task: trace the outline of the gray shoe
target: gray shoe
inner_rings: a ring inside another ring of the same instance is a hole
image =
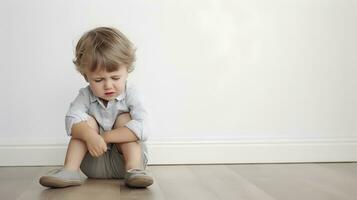
[[[128,187],[139,188],[144,188],[149,186],[153,184],[153,178],[147,174],[144,170],[136,169],[130,169],[132,170],[128,170],[125,175],[125,183]]]
[[[48,173],[48,175],[45,175],[40,178],[39,183],[44,186],[47,187],[51,187],[58,188],[71,186],[80,185],[84,182],[84,176],[83,178],[79,172],[80,171],[72,171],[62,168],[54,170],[53,170]]]

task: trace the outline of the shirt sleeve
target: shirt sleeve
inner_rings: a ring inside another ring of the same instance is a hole
[[[89,106],[90,101],[88,88],[82,88],[79,92],[79,93],[75,99],[70,105],[69,109],[65,117],[65,123],[66,131],[68,136],[71,136],[71,130],[73,125],[80,122],[85,121],[89,118],[88,112]]]
[[[150,130],[149,125],[149,120],[147,111],[143,103],[142,98],[137,89],[133,87],[129,87],[126,92],[126,103],[129,109],[132,120],[125,124],[125,126],[135,133],[135,134],[141,141],[145,141],[148,139]]]

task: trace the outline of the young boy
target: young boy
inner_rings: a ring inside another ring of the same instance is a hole
[[[147,163],[147,148],[145,142],[148,137],[147,113],[135,88],[127,84],[128,73],[132,71],[135,58],[135,50],[131,42],[117,29],[105,27],[99,27],[87,32],[81,37],[76,46],[74,63],[77,69],[90,85],[81,89],[77,97],[71,104],[65,118],[67,134],[71,136],[63,168],[56,170],[48,175],[42,176],[39,181],[41,185],[48,187],[63,187],[81,185],[85,179],[80,175],[80,169],[88,178],[125,178],[125,184],[130,187],[141,188],[149,186],[153,183],[153,179],[145,171]]]

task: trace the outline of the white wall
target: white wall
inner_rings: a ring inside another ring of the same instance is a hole
[[[0,89],[1,93],[0,116],[0,131],[2,144],[43,141],[56,143],[67,139],[64,129],[64,116],[69,104],[80,88],[87,85],[72,65],[74,46],[83,32],[96,26],[114,26],[122,30],[137,46],[137,67],[130,80],[140,85],[146,97],[153,124],[152,141],[171,141],[194,140],[227,141],[277,139],[299,140],[304,139],[357,139],[356,106],[357,73],[355,49],[357,45],[356,1],[294,0],[287,1],[273,0],[241,0],[151,1],[143,0],[121,1],[87,1],[5,0],[0,3],[0,57]]]

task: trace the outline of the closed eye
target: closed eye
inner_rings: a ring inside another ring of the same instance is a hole
[[[93,80],[96,82],[100,82],[104,79],[97,79]]]

